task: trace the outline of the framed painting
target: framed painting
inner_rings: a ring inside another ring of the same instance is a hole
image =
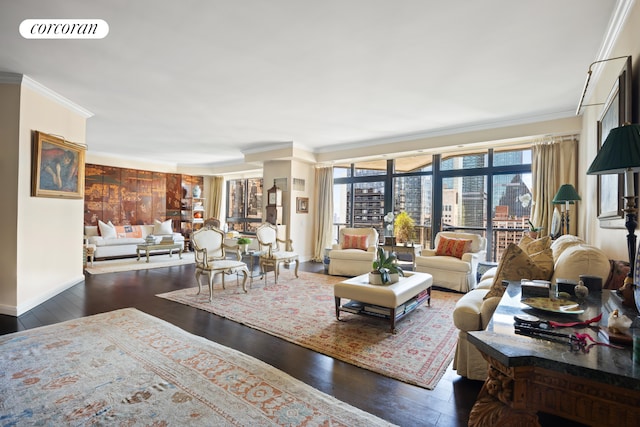
[[[629,57],[610,92],[597,125],[598,137],[598,148],[599,150],[611,130],[631,121],[631,59]],[[597,191],[598,205],[598,217],[601,228],[625,228],[624,219],[624,174],[612,174],[610,175],[598,175]]]
[[[85,150],[84,146],[70,142],[55,136],[36,131],[34,135],[32,155],[32,196],[37,197],[80,199],[84,197]]]
[[[296,200],[296,212],[299,213],[303,213],[305,214],[309,212],[309,199],[306,197],[297,197]]]

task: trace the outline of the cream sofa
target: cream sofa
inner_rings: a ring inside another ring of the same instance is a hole
[[[370,272],[373,267],[373,262],[377,256],[376,252],[378,244],[378,232],[373,228],[351,228],[347,227],[339,229],[339,242],[333,245],[328,255],[329,259],[329,275],[356,276]]]
[[[100,233],[98,226],[84,226],[84,230],[85,238],[89,244],[95,244],[94,259],[105,258],[122,257],[136,255],[137,245],[145,242],[147,235],[153,235],[156,242],[160,242],[163,236],[172,236],[175,243],[184,245],[184,236],[180,233],[174,232],[166,227],[166,222],[162,223],[158,222],[154,225],[145,225],[129,226],[130,228],[123,226],[116,227],[116,236],[111,235],[105,236]],[[155,250],[150,253],[157,253],[166,252],[166,250]],[[158,225],[158,223],[165,225],[164,227]]]
[[[485,330],[501,297],[492,297],[484,299],[491,287],[498,267],[494,267],[486,272],[482,277],[477,287],[463,296],[457,303],[453,312],[453,320],[455,325],[459,330],[459,335],[453,367],[459,375],[476,380],[485,380],[487,376],[487,363],[476,348],[467,341],[467,331]],[[606,280],[609,275],[611,267],[610,262],[606,254],[596,247],[588,245],[580,238],[570,235],[564,235],[553,242],[550,247],[553,255],[553,272],[550,280],[565,279],[577,282],[580,275],[591,275],[601,277]]]

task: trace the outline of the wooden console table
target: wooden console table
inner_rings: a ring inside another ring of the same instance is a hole
[[[527,314],[543,319],[564,322],[590,319],[602,312],[603,320],[599,323],[606,326],[609,313],[617,308],[631,318],[637,316],[634,310],[623,308],[619,297],[612,291],[593,292],[582,306],[586,311],[579,315],[557,315],[532,309],[521,303],[520,283],[510,283],[485,331],[468,332],[468,340],[478,348],[489,364],[488,377],[470,414],[469,426],[540,426],[536,412],[543,412],[595,426],[637,426],[640,419],[640,365],[633,366],[631,347],[619,349],[602,346],[593,346],[588,353],[570,351],[569,345],[514,333],[514,315]],[[604,336],[595,332],[593,328],[584,328],[579,332],[587,333],[601,342],[607,342]],[[577,328],[560,328],[553,331],[572,334]]]

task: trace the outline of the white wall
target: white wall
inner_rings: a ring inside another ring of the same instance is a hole
[[[586,176],[587,170],[597,153],[597,122],[602,113],[604,106],[583,107],[583,124],[579,148],[578,191],[582,198],[578,205],[579,223],[579,229],[578,234],[585,237],[588,242],[603,249],[609,257],[615,259],[628,260],[628,253],[626,243],[627,229],[609,229],[601,228],[597,216],[597,176]],[[632,72],[634,76],[633,92],[634,108],[638,108],[640,81],[640,26],[636,25],[640,20],[640,4],[636,2],[631,11],[613,49],[606,57],[610,58],[628,55],[632,55]],[[604,71],[598,81],[590,83],[592,94],[590,99],[585,100],[585,104],[601,103],[605,101],[624,63],[624,60],[604,62]],[[633,123],[639,123],[639,111],[633,111]],[[585,78],[588,68],[589,64],[585,64]],[[616,191],[610,188],[603,191]]]

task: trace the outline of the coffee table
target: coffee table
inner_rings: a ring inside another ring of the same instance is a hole
[[[431,297],[432,275],[427,273],[405,272],[405,276],[400,278],[398,282],[387,285],[369,285],[368,274],[364,274],[344,281],[334,285],[334,291],[336,318],[340,321],[340,311],[380,317],[389,319],[391,332],[395,333],[396,322],[414,310],[426,301],[429,306]],[[352,301],[341,306],[341,298],[347,298]]]
[[[179,250],[179,258],[182,259],[183,245],[182,243],[166,244],[157,243],[151,244],[145,244],[147,243],[137,245],[137,251],[136,249],[137,257],[137,261],[141,260],[140,259],[140,255],[141,251],[146,253],[146,262],[149,263],[149,258],[151,250],[169,250],[170,257],[172,257],[173,250]]]

